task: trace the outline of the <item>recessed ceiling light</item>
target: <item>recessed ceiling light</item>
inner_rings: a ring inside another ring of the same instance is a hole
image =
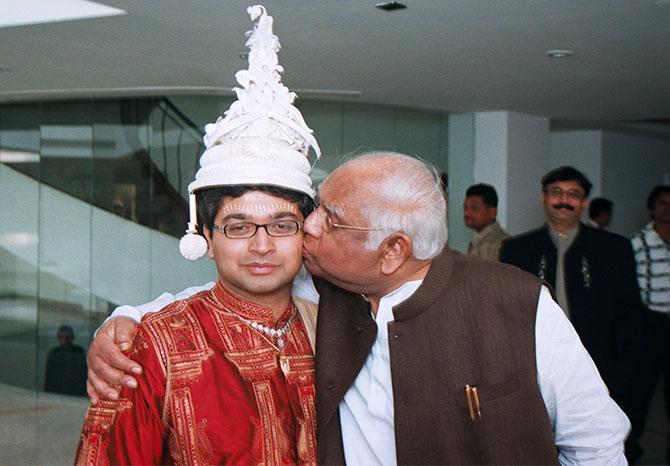
[[[376,8],[381,9],[387,11],[393,11],[398,10],[405,9],[408,7],[407,6],[403,4],[396,1],[389,1],[391,2],[387,2],[377,3],[375,6]]]
[[[549,58],[556,59],[560,59],[567,58],[573,55],[573,51],[572,50],[562,49],[558,49],[554,50],[550,50],[545,52],[545,53]]]

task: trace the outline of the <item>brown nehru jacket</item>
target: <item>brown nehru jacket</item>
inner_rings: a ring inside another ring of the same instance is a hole
[[[421,287],[408,300],[394,308],[395,321],[389,324],[389,341],[393,387],[397,464],[558,464],[551,424],[538,386],[535,353],[535,317],[541,282],[535,277],[516,268],[445,250],[434,262]],[[363,365],[376,336],[376,326],[362,298],[320,281],[321,305],[317,326],[317,441],[320,465],[344,464],[338,405]],[[471,389],[468,401],[466,385],[477,387],[479,411]]]

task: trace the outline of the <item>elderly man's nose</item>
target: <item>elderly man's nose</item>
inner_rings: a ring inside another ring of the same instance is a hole
[[[320,236],[323,228],[322,213],[320,208],[313,211],[305,220],[304,224],[303,229],[305,233],[311,236]]]

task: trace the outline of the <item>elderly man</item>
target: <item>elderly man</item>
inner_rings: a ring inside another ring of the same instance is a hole
[[[468,254],[475,255],[487,260],[494,261],[499,260],[499,253],[502,242],[509,236],[496,220],[497,215],[498,197],[494,187],[487,184],[482,183],[471,186],[467,189],[463,207],[464,211],[464,222],[467,227],[473,229],[476,233],[474,237],[470,242],[468,248]]]
[[[305,220],[304,260],[307,267],[315,276],[320,298],[316,348],[317,440],[320,464],[557,464],[624,464],[623,441],[629,426],[626,417],[610,398],[592,362],[566,318],[539,279],[514,268],[473,259],[446,248],[445,202],[438,177],[424,163],[403,154],[377,153],[356,158],[335,170],[324,182],[320,192],[320,207]],[[114,319],[103,329],[91,368],[99,373],[92,385],[105,392],[110,388],[99,378],[103,373],[110,382],[128,384],[130,378],[104,365],[99,348],[115,353],[110,338],[127,325],[127,320]],[[137,365],[122,360],[117,366],[126,369]]]

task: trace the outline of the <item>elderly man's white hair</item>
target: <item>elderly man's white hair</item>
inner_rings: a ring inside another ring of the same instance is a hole
[[[415,157],[394,152],[370,152],[358,156],[346,162],[343,167],[366,175],[366,186],[362,191],[366,198],[359,199],[362,213],[370,226],[382,230],[370,232],[365,246],[371,250],[376,250],[388,235],[401,231],[409,236],[413,243],[413,256],[419,260],[431,259],[437,256],[443,249],[448,237],[446,213],[446,201],[439,173],[433,166]]]

